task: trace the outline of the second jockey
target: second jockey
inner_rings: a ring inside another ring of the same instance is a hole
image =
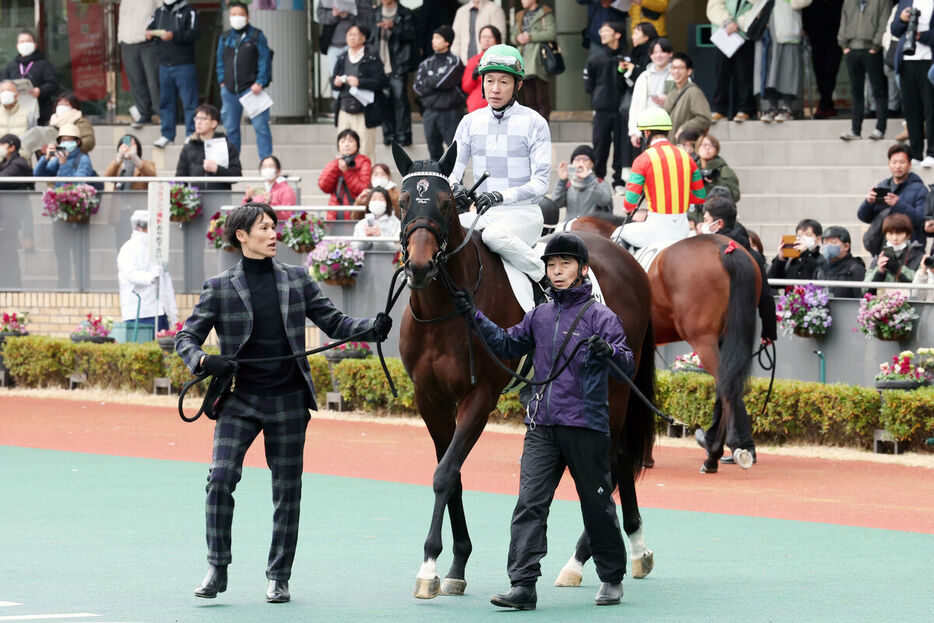
[[[629,213],[635,210],[644,192],[647,201],[648,211],[644,221],[628,223],[621,228],[620,238],[633,248],[640,248],[666,240],[681,240],[688,236],[689,228],[687,214],[690,204],[703,204],[706,196],[702,178],[695,162],[686,151],[670,142],[667,137],[673,125],[668,113],[658,107],[643,110],[637,122],[637,128],[642,132],[647,148],[634,162],[627,184],[624,207]]]
[[[459,124],[454,137],[457,147],[457,160],[450,177],[459,208],[464,211],[469,205],[466,190],[460,182],[471,158],[475,180],[488,170],[490,176],[478,189],[475,207],[481,214],[475,228],[482,232],[482,241],[494,252],[536,281],[544,278],[544,266],[532,246],[541,234],[543,225],[542,213],[538,203],[548,190],[551,161],[551,138],[548,124],[539,113],[517,102],[516,97],[524,77],[523,57],[515,47],[499,44],[491,47],[483,54],[478,66],[483,94],[489,105],[465,116]],[[462,213],[460,219],[464,227],[469,227],[476,217],[474,213]]]

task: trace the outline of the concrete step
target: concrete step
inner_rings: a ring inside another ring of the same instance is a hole
[[[721,141],[721,155],[732,167],[734,163],[753,163],[763,166],[799,166],[803,167],[822,166],[829,164],[836,166],[885,166],[887,159],[887,150],[893,142],[864,140],[849,142],[845,142],[838,139],[816,139],[812,140],[738,141]]]

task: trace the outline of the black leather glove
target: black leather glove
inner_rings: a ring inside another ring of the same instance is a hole
[[[220,355],[207,355],[204,360],[201,367],[205,371],[216,377],[227,377],[232,375],[236,370],[236,366],[234,362]]]
[[[477,197],[474,203],[478,211],[481,212],[490,208],[503,202],[503,197],[501,193],[497,191],[480,193]]]
[[[468,318],[473,318],[476,310],[475,306],[469,293],[464,290],[457,290],[454,294],[454,308],[457,313]]]
[[[463,213],[469,211],[471,200],[468,194],[468,188],[462,184],[458,183],[454,183],[452,187],[452,194],[457,207],[458,213]]]
[[[392,319],[388,314],[381,312],[375,317],[373,330],[377,341],[382,342],[386,340],[391,329],[392,325]]]
[[[602,338],[594,336],[591,340],[589,348],[594,356],[600,358],[610,358],[613,354],[614,350],[613,347]]]

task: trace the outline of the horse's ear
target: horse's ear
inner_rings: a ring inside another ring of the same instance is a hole
[[[450,175],[456,162],[457,156],[457,142],[453,141],[440,159],[439,164],[441,171],[446,177]]]
[[[391,147],[394,160],[397,167],[400,173],[403,177],[407,175],[412,166],[413,162],[402,147],[393,139]]]

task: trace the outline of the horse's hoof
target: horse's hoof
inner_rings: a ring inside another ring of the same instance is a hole
[[[430,599],[439,595],[441,591],[441,584],[439,576],[435,576],[430,579],[420,578],[416,578],[416,584],[413,597],[421,599]]]
[[[717,473],[718,469],[718,464],[716,460],[711,461],[705,461],[699,471],[702,474],[706,473],[710,474]]]
[[[574,570],[563,568],[560,572],[554,584],[557,587],[580,587],[582,580],[582,574]]]
[[[467,584],[465,580],[461,579],[446,577],[441,586],[441,594],[447,596],[462,596],[464,595]]]
[[[733,458],[735,463],[745,470],[751,468],[754,462],[754,457],[750,451],[742,448],[740,448],[733,451]]]
[[[633,579],[640,579],[646,577],[651,572],[654,567],[654,552],[648,549],[645,554],[638,558],[632,559]]]

